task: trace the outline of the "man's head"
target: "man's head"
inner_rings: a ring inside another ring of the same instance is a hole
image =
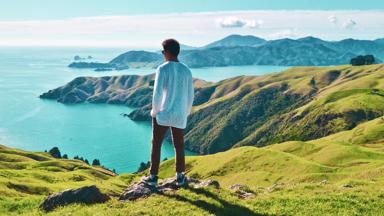
[[[180,45],[178,41],[174,39],[167,39],[162,42],[163,50],[162,52],[166,60],[177,60],[177,57],[180,51]]]

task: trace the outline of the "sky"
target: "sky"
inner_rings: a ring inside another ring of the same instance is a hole
[[[256,0],[143,0],[138,1],[128,0],[63,0],[59,1],[49,0],[0,0],[0,46],[82,46],[156,48],[164,38],[175,38],[184,44],[195,46],[201,46],[231,34],[253,35],[270,40],[284,38],[298,38],[308,36],[319,37],[326,40],[338,40],[347,38],[366,39],[384,38],[384,0],[378,0],[270,0],[266,1]]]

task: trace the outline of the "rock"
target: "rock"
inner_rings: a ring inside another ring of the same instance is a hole
[[[97,68],[93,71],[98,72],[111,71],[114,69],[110,68]]]
[[[150,103],[149,105],[136,109],[129,113],[128,116],[131,120],[136,121],[150,121],[152,118],[150,114],[150,113],[152,106]]]
[[[105,202],[109,200],[109,196],[100,192],[99,188],[98,188],[94,185],[90,186],[87,186],[76,189],[69,189],[59,193],[48,196],[40,206],[40,208],[44,210],[45,211],[51,211],[57,207],[66,205],[74,203],[81,203],[88,204],[101,203]]]
[[[240,190],[244,190],[248,187],[247,186],[240,184],[235,184],[231,186],[230,187],[229,189],[233,191]]]
[[[82,60],[82,59],[79,55],[75,55],[77,56],[74,56],[74,60],[77,61]]]
[[[176,191],[182,187],[176,185],[176,178],[167,178],[160,182],[157,187],[151,186],[146,184],[141,181],[133,184],[130,186],[120,195],[119,200],[124,201],[128,200],[131,201],[141,198],[146,198],[155,193],[161,194],[162,193]],[[196,179],[191,178],[187,178],[187,184],[183,187],[188,188],[188,187],[193,188],[197,188],[208,187],[212,186],[219,189],[219,183],[215,180],[200,181]]]
[[[156,193],[158,192],[157,188],[146,184],[142,182],[138,182],[130,186],[120,195],[119,200],[124,201],[122,200],[127,200],[132,201],[140,198],[144,198],[149,196],[154,193]]]
[[[323,180],[318,184],[323,185],[324,185],[328,184],[328,180],[325,179]]]
[[[70,64],[69,63],[68,67],[73,68],[82,68],[80,69],[87,68],[94,68],[92,69],[99,68],[114,68],[117,66],[114,64],[107,63],[89,62],[74,62]]]
[[[215,188],[219,188],[220,186],[219,182],[215,180],[206,180],[208,181],[204,181],[197,184],[196,183],[194,187],[196,188],[209,187],[210,187],[210,186]]]
[[[278,184],[274,184],[267,188],[267,192],[271,192],[282,189],[284,186],[284,184],[282,183],[276,183]]]
[[[345,184],[341,186],[344,188],[353,188],[353,185],[349,184]]]
[[[174,191],[180,189],[180,186],[177,186],[176,183],[176,178],[169,178],[167,179],[166,179],[161,182],[158,187],[158,191],[162,192],[169,191]],[[187,180],[187,186],[188,184],[188,178]]]
[[[248,186],[240,184],[235,184],[231,186],[230,187],[229,189],[233,192],[240,198],[244,199],[251,198],[255,196],[255,192],[251,191]]]

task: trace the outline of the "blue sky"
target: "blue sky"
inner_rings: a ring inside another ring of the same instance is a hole
[[[371,39],[384,38],[384,0],[372,0],[368,1],[352,0],[272,0],[265,1],[255,0],[148,0],[135,1],[127,0],[0,0],[0,46],[22,46],[26,45],[63,46],[116,46],[139,47],[156,47],[162,39],[170,37],[177,38],[186,44],[197,46],[202,45],[230,34],[250,34],[268,39],[289,38],[298,38],[311,35],[329,40],[337,40],[345,38]]]
[[[1,20],[50,19],[66,18],[84,16],[126,15],[139,14],[164,13],[191,12],[214,11],[243,10],[280,10],[284,9],[291,10],[355,10],[384,9],[384,0],[368,0],[364,1],[360,0],[1,0],[0,15]]]

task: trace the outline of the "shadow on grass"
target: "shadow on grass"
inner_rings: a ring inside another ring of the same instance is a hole
[[[178,200],[178,201],[187,202],[197,207],[216,215],[224,216],[228,216],[239,215],[244,216],[253,215],[251,216],[258,215],[266,215],[264,214],[258,214],[243,206],[234,204],[220,198],[216,195],[206,190],[202,189],[187,188],[191,191],[199,195],[203,195],[207,197],[211,198],[219,202],[222,206],[220,207],[202,200],[193,200],[177,194],[161,194],[164,196]]]

